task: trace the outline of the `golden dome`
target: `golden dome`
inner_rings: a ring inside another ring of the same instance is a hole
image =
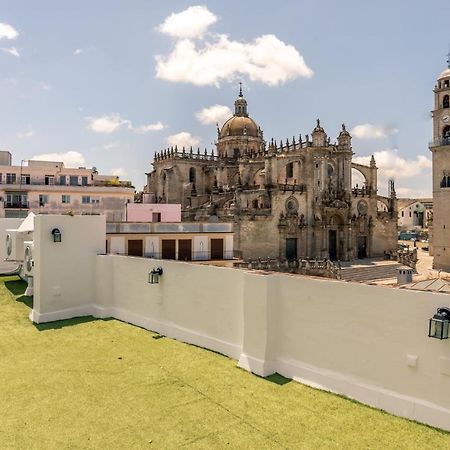
[[[450,77],[450,66],[442,72],[438,77],[438,80],[442,80],[441,79]]]
[[[240,116],[234,115],[229,119],[225,122],[220,132],[220,139],[228,136],[241,136],[260,137],[259,127],[254,120],[247,116]]]

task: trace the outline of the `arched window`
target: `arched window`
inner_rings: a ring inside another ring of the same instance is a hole
[[[448,125],[444,127],[442,136],[446,143],[450,143],[450,125]]]
[[[293,176],[293,162],[291,162],[286,165],[286,178],[292,178]]]
[[[254,199],[252,202],[252,207],[256,209],[258,208],[258,199]]]
[[[327,171],[328,177],[332,177],[334,172],[334,169],[332,165],[330,164],[328,164]]]
[[[450,100],[449,95],[445,95],[443,98],[443,108],[449,108],[450,102]]]
[[[189,182],[191,183],[195,183],[196,181],[196,172],[195,168],[191,167],[189,171]]]

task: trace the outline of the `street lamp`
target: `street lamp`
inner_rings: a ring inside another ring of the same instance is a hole
[[[148,283],[151,284],[158,284],[160,276],[162,276],[163,272],[163,269],[160,267],[156,268],[154,268],[149,272],[148,277]]]
[[[448,339],[449,335],[450,313],[450,309],[445,307],[438,308],[436,313],[429,321],[429,332],[428,336],[434,338],[442,340],[443,339]]]

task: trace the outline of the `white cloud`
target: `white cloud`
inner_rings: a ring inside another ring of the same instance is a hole
[[[2,51],[6,53],[10,54],[16,57],[20,57],[20,54],[17,48],[13,47],[9,48],[1,48]]]
[[[110,172],[111,174],[119,177],[123,177],[127,176],[127,173],[125,169],[123,168],[112,168]]]
[[[135,127],[133,126],[131,121],[123,118],[117,113],[112,114],[99,117],[87,117],[88,125],[88,129],[97,133],[110,134],[117,131],[122,128],[124,128],[140,134],[144,134],[150,131],[159,131],[167,127],[159,121],[155,123],[146,125],[142,125]]]
[[[0,39],[10,39],[8,40],[16,39],[19,35],[19,34],[15,28],[8,24],[4,23],[0,23]]]
[[[420,198],[429,197],[430,195],[430,187],[427,187],[423,189],[410,188],[406,187],[396,187],[395,190],[396,188],[397,197],[410,198]]]
[[[353,137],[360,139],[374,139],[385,138],[388,136],[398,133],[398,129],[391,126],[383,125],[378,125],[367,123],[355,126],[350,132]]]
[[[52,89],[52,87],[48,84],[44,82],[40,82],[39,81],[38,86],[41,90],[47,91],[51,91]]]
[[[228,106],[216,104],[207,108],[203,108],[202,110],[196,113],[196,117],[201,123],[206,125],[211,124],[222,124],[233,115],[231,110]]]
[[[270,86],[274,86],[299,77],[312,78],[313,72],[306,64],[303,57],[294,46],[285,43],[272,34],[263,35],[249,42],[242,42],[230,39],[226,34],[210,34],[203,36],[208,26],[218,19],[204,7],[190,7],[181,13],[169,16],[158,29],[163,32],[169,34],[177,39],[172,50],[168,55],[156,55],[156,77],[167,81],[191,83],[198,86],[213,85],[218,86],[220,82],[232,80],[239,77],[246,76],[253,81],[259,81]],[[192,8],[201,8],[202,13],[197,12],[191,20]],[[204,41],[193,40],[200,36],[204,37]]]
[[[30,138],[34,135],[34,131],[30,125],[26,130],[16,133],[16,134],[19,139],[23,139]]]
[[[113,143],[115,142],[107,144],[106,144],[101,147],[105,150],[110,150],[116,147],[117,147],[117,143]]]
[[[73,51],[73,55],[77,56],[85,52],[84,51],[84,50],[80,48],[78,48]]]
[[[192,133],[186,132],[181,132],[176,134],[168,136],[166,140],[169,146],[178,146],[178,148],[194,146],[197,146],[201,140],[197,137],[190,134]]]
[[[406,179],[416,177],[431,177],[431,172],[432,164],[431,159],[423,155],[416,155],[415,159],[405,159],[398,155],[398,151],[395,149],[386,149],[374,153],[376,164],[379,169],[379,178],[382,182],[392,178],[397,179]],[[354,157],[352,162],[368,165],[370,162],[370,156],[364,157]]]
[[[130,121],[121,118],[119,114],[111,114],[106,116],[96,117],[87,117],[86,119],[88,122],[88,128],[92,131],[97,133],[110,134],[118,130],[123,126],[130,127],[131,125]]]
[[[205,6],[198,5],[194,6],[191,6],[179,13],[173,13],[165,19],[163,23],[157,27],[157,30],[176,38],[195,38],[200,37],[207,31],[208,27],[216,22],[218,18]]]
[[[63,153],[52,153],[36,155],[31,158],[33,160],[45,161],[62,162],[68,167],[76,167],[85,166],[86,162],[84,156],[80,153],[76,151],[70,151]]]
[[[168,127],[159,121],[157,122],[152,124],[137,126],[139,127],[134,127],[132,128],[135,132],[140,134],[144,134],[151,131],[159,131],[164,129]]]

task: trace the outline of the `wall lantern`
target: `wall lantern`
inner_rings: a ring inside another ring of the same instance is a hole
[[[151,270],[148,275],[149,275],[148,282],[151,284],[158,284],[160,276],[163,274],[163,269],[160,267],[159,267]]]
[[[54,228],[51,233],[53,237],[53,242],[61,242],[61,232],[58,228]]]
[[[440,339],[448,339],[449,335],[450,315],[450,309],[445,307],[441,307],[437,309],[437,313],[429,320],[429,337]]]

